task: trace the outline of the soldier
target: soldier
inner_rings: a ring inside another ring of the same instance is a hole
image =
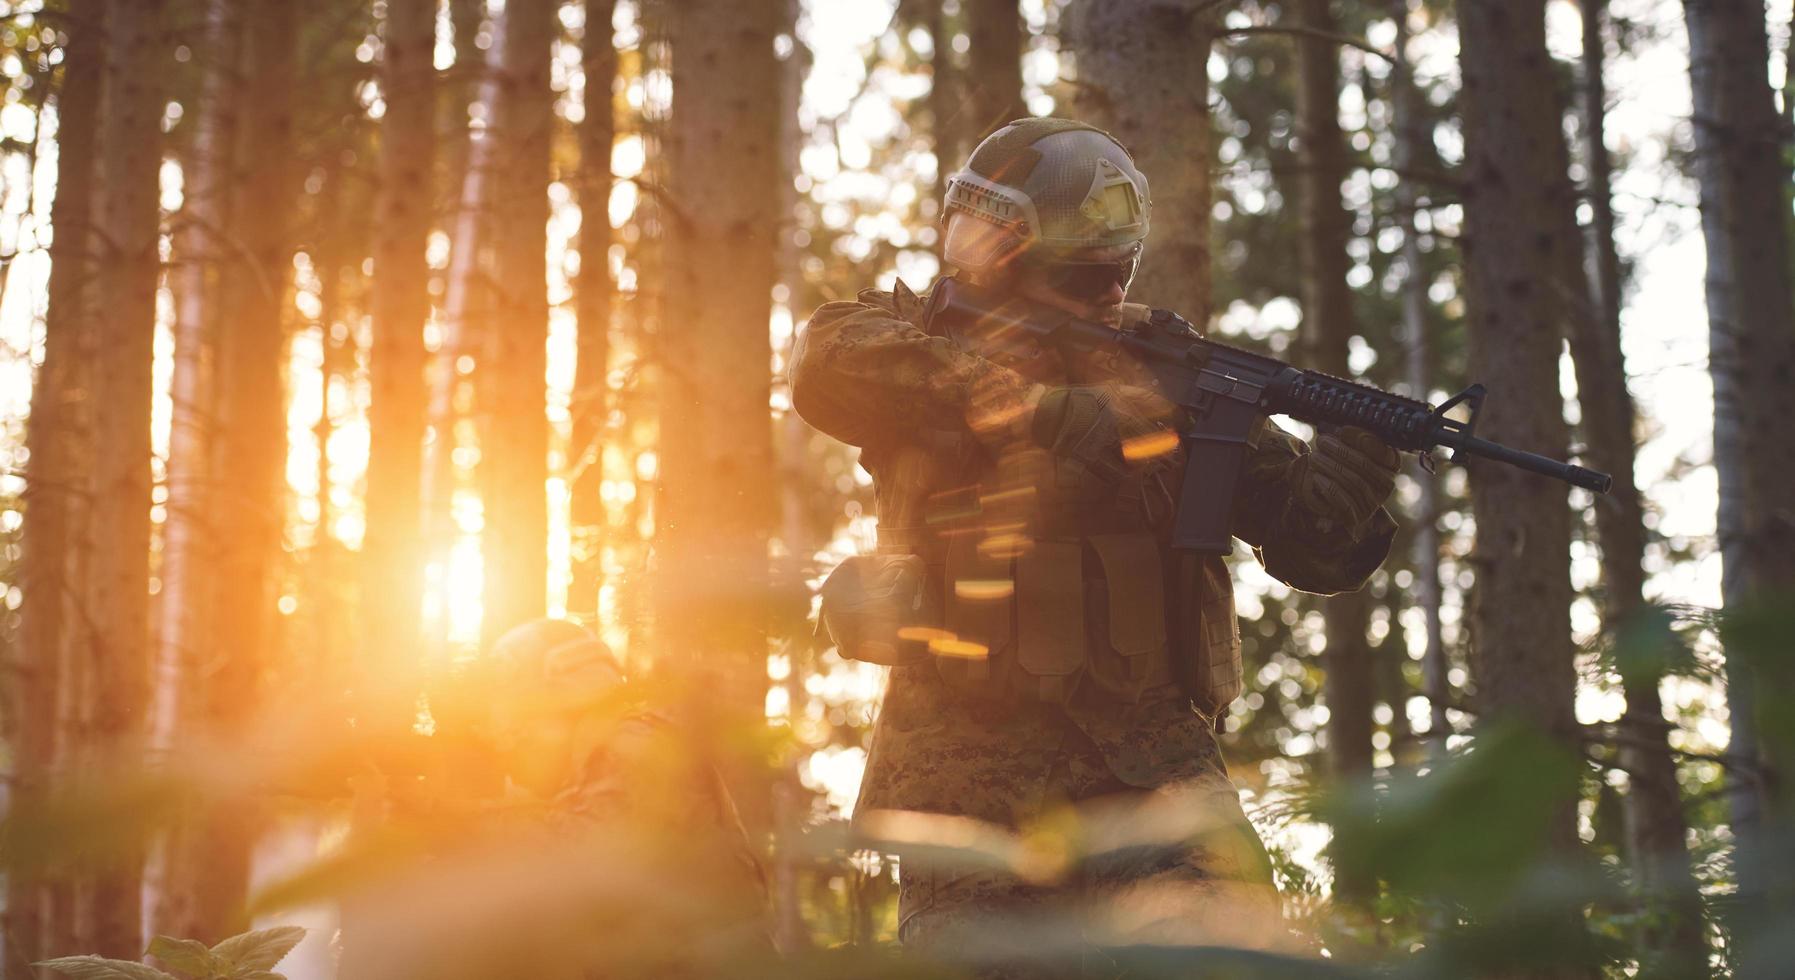
[[[1184,467],[1169,405],[1153,391],[1151,377],[1125,357],[958,342],[930,323],[928,301],[899,282],[894,292],[870,291],[819,308],[796,340],[791,372],[795,409],[814,427],[862,449],[861,462],[875,479],[879,551],[853,560],[825,584],[823,619],[845,655],[892,665],[856,810],[864,821],[885,810],[968,818],[1024,829],[1066,806],[1082,807],[1088,829],[1110,819],[1132,824],[1166,847],[1122,847],[1066,868],[900,867],[900,940],[966,952],[969,935],[988,945],[993,917],[1043,912],[1075,915],[1093,944],[1158,943],[1281,947],[1286,937],[1268,863],[1227,776],[1213,730],[1241,687],[1240,649],[1229,573],[1221,558],[1173,552],[1169,536]],[[944,257],[959,278],[1118,328],[1151,311],[1123,301],[1145,246],[1151,207],[1146,177],[1110,135],[1077,121],[1036,117],[1011,123],[981,142],[946,191]],[[1397,453],[1361,429],[1322,434],[1311,446],[1268,423],[1254,435],[1230,523],[1269,573],[1300,590],[1323,594],[1358,589],[1387,554],[1396,525],[1384,508],[1398,465]]]
[[[491,693],[490,735],[500,751],[511,797],[547,802],[551,818],[580,830],[634,839],[647,846],[670,876],[705,896],[690,927],[717,931],[720,946],[735,945],[741,952],[764,953],[766,892],[761,867],[727,788],[706,747],[671,718],[634,698],[610,649],[584,628],[566,620],[541,619],[515,627],[498,638],[489,654],[500,681]],[[695,951],[668,946],[669,962],[678,962]],[[662,920],[656,942],[678,943]]]
[[[386,838],[411,841],[389,878],[353,904],[357,927],[343,943],[344,977],[541,977],[704,976],[726,972],[741,961],[770,962],[765,888],[757,858],[706,745],[643,700],[602,641],[568,620],[541,619],[510,629],[468,670],[430,695],[439,740],[451,734],[418,786],[391,800]]]

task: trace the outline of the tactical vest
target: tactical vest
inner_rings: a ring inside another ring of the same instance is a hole
[[[846,560],[823,584],[820,622],[846,657],[893,665],[931,662],[955,690],[975,698],[1021,698],[1063,703],[1082,690],[1119,703],[1135,703],[1146,693],[1176,683],[1207,713],[1219,711],[1241,691],[1240,649],[1230,577],[1221,558],[1173,553],[1164,527],[1094,516],[1092,531],[1043,537],[1031,526],[1031,472],[1043,462],[1044,451],[1021,445],[994,456],[969,433],[920,430],[903,445],[868,448],[861,460],[876,480],[894,479],[929,490],[919,510],[896,522],[882,512],[876,553]],[[869,292],[861,296],[930,333],[923,304],[900,285],[897,296]]]

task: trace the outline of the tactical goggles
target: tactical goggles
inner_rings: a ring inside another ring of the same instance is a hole
[[[1112,285],[1119,285],[1125,293],[1137,273],[1141,252],[1138,245],[1128,255],[1120,259],[1098,262],[1057,261],[1033,259],[1024,259],[1028,269],[1044,284],[1057,293],[1075,299],[1093,301],[1101,300],[1109,291]]]

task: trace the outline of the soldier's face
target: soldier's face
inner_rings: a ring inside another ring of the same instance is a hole
[[[1030,256],[1016,263],[1015,290],[1025,297],[1073,314],[1083,319],[1119,328],[1123,303],[1139,259],[1140,245],[1133,245],[1065,252],[1045,256]]]

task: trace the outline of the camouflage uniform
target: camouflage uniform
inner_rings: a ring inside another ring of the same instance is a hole
[[[1070,363],[1049,350],[1026,356],[967,350],[927,331],[926,302],[899,283],[895,293],[864,290],[855,302],[832,302],[818,310],[798,337],[791,364],[795,407],[810,425],[863,449],[861,462],[874,477],[881,551],[922,555],[935,580],[958,580],[979,562],[953,567],[971,537],[990,543],[994,526],[1023,527],[1039,548],[1058,537],[1075,549],[1123,539],[1105,532],[1152,532],[1167,563],[1169,658],[1126,657],[1135,625],[1110,616],[1104,581],[1129,565],[1104,555],[1104,573],[1092,575],[1093,558],[1084,558],[1083,630],[1088,651],[1049,698],[1007,697],[989,683],[961,684],[966,667],[949,659],[891,669],[857,810],[904,810],[964,816],[1015,828],[1039,817],[1054,803],[1109,797],[1147,805],[1165,799],[1212,808],[1226,827],[1180,851],[1133,861],[1123,858],[1090,864],[1071,880],[1043,886],[997,872],[936,868],[901,873],[900,938],[921,942],[984,914],[1059,907],[1082,899],[1114,911],[1130,888],[1157,881],[1179,883],[1181,895],[1133,917],[1132,938],[1191,939],[1166,919],[1205,920],[1207,937],[1237,943],[1243,936],[1223,921],[1239,907],[1276,902],[1262,848],[1240,809],[1213,735],[1214,718],[1240,690],[1240,649],[1229,575],[1221,557],[1174,556],[1169,550],[1171,519],[1183,471],[1183,449],[1170,449],[1122,487],[1114,508],[1091,513],[1075,529],[1053,528],[1026,513],[1030,500],[1006,511],[1041,456],[1019,430],[1031,392],[1037,385],[1149,382],[1139,365],[1090,355]],[[1231,527],[1272,575],[1301,590],[1323,594],[1356,589],[1387,555],[1395,524],[1382,509],[1359,529],[1338,528],[1292,504],[1289,467],[1308,447],[1269,423],[1258,432],[1237,492]],[[980,672],[1014,672],[1010,626],[986,624],[1000,635]]]
[[[423,780],[402,780],[391,799],[365,801],[392,814],[379,832],[408,845],[369,893],[352,897],[341,970],[344,977],[430,977],[436,980],[514,976],[575,980],[617,977],[687,977],[735,975],[741,964],[772,962],[773,949],[766,922],[767,890],[754,849],[703,739],[659,713],[635,704],[620,690],[571,696],[587,702],[581,727],[559,746],[560,773],[533,791],[517,784],[488,733],[468,733]],[[464,700],[485,692],[490,699],[534,702],[533,694],[569,692],[518,691],[482,673],[480,691],[457,691]],[[468,768],[480,768],[488,778],[463,786]],[[531,677],[525,686],[546,687],[550,682]]]

